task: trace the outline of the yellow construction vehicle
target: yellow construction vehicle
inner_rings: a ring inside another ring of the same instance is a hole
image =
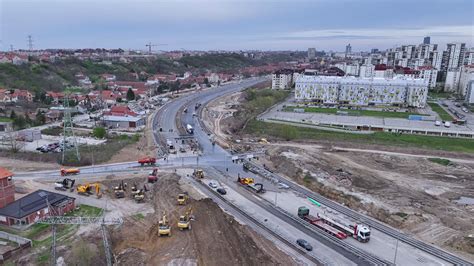
[[[125,196],[125,185],[123,181],[123,179],[120,184],[118,185],[120,186],[114,187],[114,193],[116,198],[124,198]]]
[[[183,192],[185,193],[180,193],[177,198],[178,205],[186,205],[187,201],[188,201],[189,197],[187,192]]]
[[[93,194],[92,189],[95,189],[95,193],[97,197],[97,198],[101,198],[100,188],[100,184],[98,183],[91,184],[87,183],[84,185],[78,185],[77,190],[78,194],[88,196]]]
[[[191,224],[190,222],[192,218],[192,209],[190,206],[185,213],[185,214],[180,216],[178,222],[178,227],[181,231],[182,230],[186,229],[191,230]]]
[[[138,203],[140,203],[144,201],[145,195],[144,190],[142,189],[138,191],[139,192],[133,195],[133,199]]]
[[[159,236],[165,236],[163,235],[170,236],[171,236],[171,228],[167,219],[166,212],[163,212],[163,214],[162,218],[159,222],[159,228],[158,230]]]
[[[259,141],[260,144],[269,144],[268,140],[265,138],[261,138]]]
[[[194,177],[199,179],[204,178],[204,173],[202,169],[195,169],[193,173],[193,175]]]
[[[244,185],[245,185],[253,184],[254,183],[254,179],[249,177],[245,177],[245,178],[238,177],[238,182]]]

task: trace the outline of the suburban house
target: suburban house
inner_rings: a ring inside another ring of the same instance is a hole
[[[62,100],[64,97],[64,93],[60,92],[57,92],[50,91],[46,92],[46,97],[50,98],[53,103],[57,104],[62,101]]]
[[[33,96],[29,91],[25,90],[18,90],[20,89],[10,90],[0,89],[0,102],[6,102],[4,103],[13,102],[32,102],[33,100]]]
[[[54,215],[61,216],[75,209],[75,198],[70,197],[65,195],[43,190],[38,190],[21,198],[0,209],[0,224],[11,226],[18,225],[23,226],[32,224],[48,215]]]
[[[145,116],[137,114],[137,113],[131,110],[128,106],[124,105],[119,105],[111,107],[108,112],[104,112],[103,121],[106,127],[111,128],[132,129],[136,129],[145,126],[146,122]]]

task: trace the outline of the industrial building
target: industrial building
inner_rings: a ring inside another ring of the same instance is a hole
[[[341,104],[355,106],[373,106],[377,105],[388,106],[402,106],[422,108],[426,105],[428,89],[428,81],[421,79],[416,79],[404,77],[396,77],[391,79],[381,78],[365,78],[347,77],[325,76],[312,76],[302,75],[296,80],[295,91],[295,99],[301,101],[308,101],[326,104]]]

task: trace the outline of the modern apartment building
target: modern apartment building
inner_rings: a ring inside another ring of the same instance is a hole
[[[292,87],[293,81],[292,76],[293,78],[293,72],[291,71],[282,70],[272,74],[272,89],[288,89]]]
[[[307,55],[308,59],[315,59],[316,55],[316,49],[314,48],[308,48]]]
[[[374,105],[393,106],[405,106],[421,108],[425,107],[426,103],[428,88],[428,82],[422,79],[415,79],[403,77],[397,77],[392,79],[380,78],[367,78],[345,77],[323,76],[304,76],[299,76],[296,82],[295,99],[297,100],[318,102],[324,104],[340,104],[356,106],[370,106]]]

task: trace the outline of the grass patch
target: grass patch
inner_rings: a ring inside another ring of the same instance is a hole
[[[447,166],[451,165],[452,162],[451,161],[447,159],[437,158],[428,158],[428,160],[434,163],[441,164],[439,165]]]
[[[37,257],[37,262],[40,263],[44,263],[48,262],[50,258],[50,253],[48,252],[46,252],[42,254]]]
[[[452,121],[453,119],[454,118],[437,103],[435,102],[428,102],[428,104],[434,112],[436,112],[442,120],[447,121]]]
[[[86,205],[79,205],[79,208],[67,214],[66,216],[73,216],[92,217],[98,216],[102,213],[103,209],[92,206]]]
[[[50,230],[50,225],[46,224],[34,224],[26,231],[25,232],[24,236],[27,238],[32,239],[37,237],[44,232]]]
[[[361,116],[381,117],[394,118],[407,118],[411,115],[422,115],[417,113],[411,112],[392,112],[388,111],[366,110],[360,110],[342,109],[332,108],[310,107],[305,107],[301,108],[292,106],[288,106],[284,108],[284,111],[294,111],[294,109],[303,109],[307,112],[320,113],[333,114],[337,114],[337,111],[346,112],[350,115]]]
[[[428,91],[428,97],[430,97],[436,99],[444,98],[445,99],[450,97],[451,95],[451,93],[450,92],[436,91]]]
[[[137,220],[143,220],[145,217],[142,213],[138,213],[132,216],[132,217]]]
[[[13,122],[13,120],[7,117],[0,117],[0,122]]]
[[[356,134],[350,133],[329,131],[303,127],[290,126],[296,130],[295,139],[304,139],[326,140],[345,141],[355,143],[378,144],[391,146],[412,147],[422,148],[436,150],[459,152],[474,153],[474,140],[453,138],[405,134],[399,134],[383,132],[376,132],[372,134]],[[271,136],[286,139],[285,130],[288,125],[258,121],[254,119],[249,122],[243,132],[251,134],[255,134],[261,137],[266,137]]]

